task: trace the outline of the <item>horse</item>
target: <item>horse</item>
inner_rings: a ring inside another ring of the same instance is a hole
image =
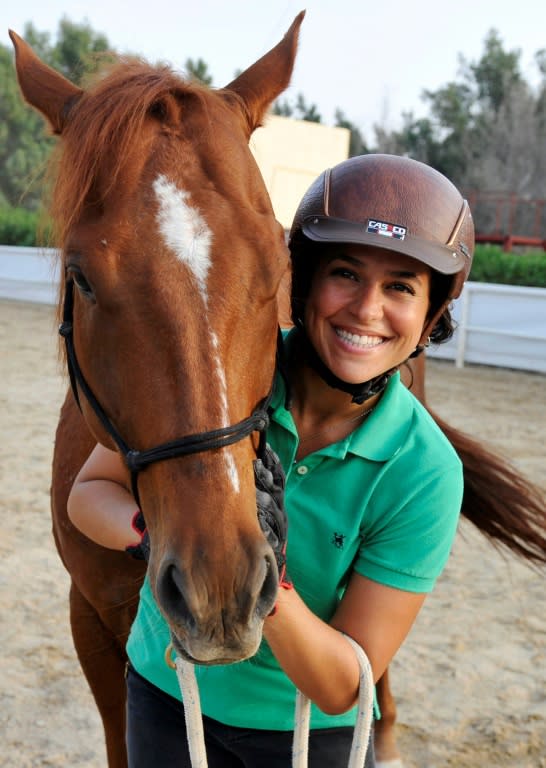
[[[263,622],[274,606],[278,584],[278,566],[258,522],[253,461],[263,452],[268,400],[273,381],[278,339],[277,289],[289,262],[283,229],[276,219],[262,176],[249,148],[250,135],[260,125],[268,108],[290,83],[304,12],[298,15],[281,41],[224,88],[214,90],[179,76],[166,66],[152,66],[134,57],[121,58],[84,90],[45,64],[19,36],[12,32],[19,86],[26,101],[42,115],[60,140],[54,168],[51,211],[61,255],[60,317],[72,387],[62,407],[56,435],[52,477],[52,520],[55,543],[70,577],[70,619],[75,647],[104,723],[108,761],[111,768],[125,767],[124,724],[124,647],[144,573],[143,564],[93,544],[72,527],[66,512],[67,494],[80,467],[97,441],[122,453],[127,467],[127,483],[144,513],[152,545],[148,574],[159,605],[169,624],[177,655],[202,664],[230,663],[253,656],[261,642]]]
[[[277,571],[257,523],[252,463],[261,445],[256,433],[266,425],[265,409],[274,371],[278,323],[286,325],[287,249],[261,177],[248,148],[248,140],[273,100],[288,86],[304,13],[299,14],[281,42],[224,88],[216,92],[135,59],[123,59],[84,92],[42,62],[20,38],[12,32],[19,84],[26,101],[43,115],[60,141],[54,172],[52,207],[63,264],[58,310],[72,384],[63,403],[55,436],[51,494],[53,537],[70,579],[70,622],[76,653],[102,718],[109,768],[125,768],[125,643],[136,610],[145,564],[93,544],[73,527],[66,514],[66,500],[76,475],[97,441],[122,452],[128,467],[128,481],[145,513],[152,544],[149,571],[152,585],[183,656],[204,663],[226,663],[251,656],[260,640],[262,623],[276,597]],[[436,417],[464,460],[466,485],[463,514],[491,539],[533,563],[546,562],[545,509],[538,493],[500,458]],[[393,730],[396,712],[386,673],[377,687],[382,716],[376,727],[376,752],[383,761],[397,754]],[[404,370],[405,382],[424,403],[424,357]]]

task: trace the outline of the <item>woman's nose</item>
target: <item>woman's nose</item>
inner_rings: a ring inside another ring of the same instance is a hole
[[[362,320],[381,317],[383,313],[383,308],[382,293],[379,285],[371,284],[363,285],[351,304],[351,310],[355,316]]]

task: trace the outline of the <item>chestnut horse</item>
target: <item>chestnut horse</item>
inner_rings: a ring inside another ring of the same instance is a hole
[[[154,594],[168,622],[177,654],[202,664],[229,663],[254,655],[261,640],[263,621],[274,605],[278,583],[276,561],[258,523],[253,466],[267,423],[267,399],[273,383],[278,332],[277,291],[289,261],[282,228],[276,220],[263,179],[248,146],[250,136],[291,78],[303,14],[299,14],[280,43],[223,89],[211,90],[196,82],[186,82],[166,67],[152,67],[134,58],[121,60],[85,91],[43,63],[21,38],[10,32],[15,47],[17,76],[25,100],[42,114],[60,140],[52,197],[52,213],[62,251],[61,315],[73,390],[64,403],[56,437],[52,484],[53,532],[58,550],[71,578],[70,613],[75,647],[104,721],[109,766],[126,766],[124,739],[124,645],[137,603],[143,568],[124,554],[97,547],[73,529],[66,515],[67,495],[77,471],[97,441],[121,452],[128,468],[128,481],[145,515],[152,543],[148,572]]]
[[[53,531],[58,551],[71,578],[70,617],[75,648],[103,720],[109,768],[125,768],[125,642],[136,608],[145,567],[127,556],[95,545],[75,530],[66,516],[66,500],[75,476],[97,441],[122,451],[134,491],[145,512],[153,546],[149,569],[153,590],[170,625],[179,653],[202,663],[226,663],[251,656],[260,640],[263,619],[275,599],[278,574],[257,522],[252,464],[259,446],[255,430],[264,428],[263,410],[274,372],[279,286],[287,265],[287,252],[260,174],[248,149],[248,139],[269,106],[290,82],[302,13],[278,45],[225,88],[215,91],[183,81],[166,68],[153,68],[135,60],[124,60],[85,92],[48,67],[13,33],[19,82],[25,99],[43,114],[61,140],[53,192],[53,215],[57,225],[64,269],[59,307],[74,387],[63,404],[55,441],[52,490]],[[440,422],[464,460],[466,487],[463,513],[485,534],[532,562],[545,562],[545,511],[539,495],[516,473],[479,444]],[[383,716],[375,732],[379,758],[396,756],[393,730],[395,710],[386,675],[377,687]],[[424,400],[424,362],[415,363],[413,391]],[[286,295],[280,291],[281,320]]]

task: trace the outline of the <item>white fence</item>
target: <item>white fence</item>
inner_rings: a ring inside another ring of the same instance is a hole
[[[468,282],[461,297],[455,304],[453,315],[459,325],[451,342],[429,349],[426,354],[433,358],[454,360],[458,367],[468,362],[546,373],[546,289],[521,287]],[[53,304],[57,301],[58,265],[54,250],[0,246],[0,297],[40,303]]]
[[[459,368],[466,362],[483,364],[546,373],[546,289],[472,282],[468,282],[460,299],[454,304],[453,315],[458,325],[453,338],[448,343],[429,349],[426,354],[433,358],[453,359]]]
[[[54,249],[6,246],[0,246],[0,298],[14,299],[36,303],[55,304],[57,300],[57,288],[59,280],[59,263]]]

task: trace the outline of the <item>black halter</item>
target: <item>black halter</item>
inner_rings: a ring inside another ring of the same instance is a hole
[[[257,406],[251,416],[233,425],[205,432],[185,436],[142,451],[130,448],[120,435],[94,394],[84,377],[78,362],[73,342],[73,280],[66,283],[63,311],[63,321],[59,327],[59,332],[65,341],[68,369],[72,390],[76,401],[81,410],[78,388],[80,389],[102,425],[119,450],[131,475],[132,492],[136,501],[140,506],[138,490],[138,473],[149,465],[161,461],[205,451],[223,448],[244,439],[256,431],[260,432],[260,440],[258,448],[258,456],[263,458],[266,440],[265,431],[269,423],[267,410],[271,397],[271,393]]]

